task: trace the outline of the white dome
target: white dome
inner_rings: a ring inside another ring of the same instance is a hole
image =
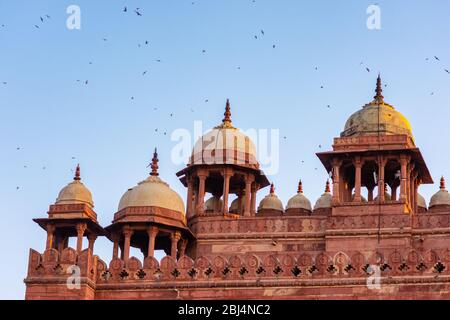
[[[146,180],[142,181],[136,186],[126,191],[120,200],[118,210],[119,211],[127,207],[150,206],[168,209],[185,214],[184,202],[181,197],[157,176],[149,176]]]
[[[268,209],[268,210],[272,210],[283,211],[283,205],[280,199],[276,196],[274,192],[274,187],[272,183],[271,187],[270,192],[266,197],[262,199],[258,207],[258,211]]]
[[[438,205],[449,205],[450,207],[450,195],[446,189],[445,188],[445,180],[442,176],[440,183],[440,190],[435,194],[431,197],[429,207],[431,208]]]
[[[190,165],[205,164],[234,164],[248,166],[258,167],[256,148],[254,144],[249,137],[244,134],[232,125],[229,102],[227,99],[226,112],[222,124],[216,127],[201,137],[195,144],[190,161]]]
[[[94,205],[91,192],[89,190],[81,181],[80,174],[80,169],[79,164],[76,169],[74,180],[66,186],[60,191],[55,203],[56,205],[63,204],[77,204],[84,203],[88,205],[92,208]]]

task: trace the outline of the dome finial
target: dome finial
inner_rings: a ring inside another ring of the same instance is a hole
[[[299,181],[297,193],[303,193],[302,180],[300,179]]]
[[[80,172],[80,166],[78,163],[75,171],[75,175],[73,179],[73,180],[78,181],[82,180],[81,179]]]
[[[275,188],[273,183],[271,183],[270,192],[270,194],[274,194],[275,192]]]
[[[382,103],[384,102],[384,98],[382,94],[382,84],[380,72],[378,75],[376,88],[375,93],[376,91],[376,96],[374,96],[374,101],[378,103]]]
[[[445,185],[445,179],[443,175],[440,180],[440,188],[441,190],[445,190],[446,186]]]
[[[331,192],[330,187],[330,183],[328,179],[327,178],[326,184],[325,193],[330,193]]]
[[[224,116],[224,119],[222,120],[224,125],[230,125],[231,123],[231,115],[230,104],[229,99],[227,99],[226,104]]]
[[[150,175],[153,176],[157,176],[159,175],[158,170],[158,164],[159,160],[158,159],[157,148],[155,148],[153,155],[152,161],[151,164],[151,171]]]

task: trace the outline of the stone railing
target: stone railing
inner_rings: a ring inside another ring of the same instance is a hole
[[[257,281],[266,279],[275,281],[290,280],[342,280],[358,278],[365,279],[373,272],[371,268],[375,265],[379,266],[382,277],[399,277],[403,276],[432,277],[443,275],[450,276],[450,250],[438,253],[434,251],[422,252],[412,250],[404,252],[394,251],[381,253],[368,257],[359,252],[348,254],[341,252],[333,254],[322,253],[315,255],[305,254],[295,255],[285,254],[260,257],[254,255],[201,257],[194,260],[186,256],[177,261],[169,256],[164,257],[160,263],[154,258],[146,258],[143,264],[136,258],[132,257],[126,262],[117,258],[111,261],[109,267],[103,262],[98,264],[97,277],[97,284],[138,283],[144,283],[153,282],[159,286],[165,283],[207,281],[214,283],[221,281],[245,282],[247,280]]]

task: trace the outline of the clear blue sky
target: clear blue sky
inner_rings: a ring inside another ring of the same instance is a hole
[[[0,241],[1,263],[0,298],[23,298],[29,247],[44,250],[46,234],[30,219],[45,216],[49,204],[53,203],[60,189],[72,180],[74,165],[81,163],[83,180],[92,192],[100,223],[105,226],[110,223],[122,193],[147,176],[147,165],[154,147],[159,147],[161,177],[185,198],[185,191],[175,174],[181,167],[170,162],[170,133],[177,128],[193,129],[194,120],[203,120],[205,129],[218,124],[222,118],[225,99],[230,97],[234,124],[242,129],[255,128],[280,129],[281,142],[279,174],[269,178],[276,183],[277,193],[284,203],[294,194],[298,179],[303,178],[305,193],[314,203],[323,191],[327,175],[314,153],[331,147],[332,139],[341,132],[347,118],[373,97],[376,75],[379,70],[387,87],[384,92],[385,99],[410,119],[416,140],[436,182],[443,173],[450,178],[449,158],[450,76],[443,69],[450,69],[449,21],[450,3],[446,1],[378,1],[382,11],[382,30],[370,31],[366,27],[368,0],[339,1],[199,0],[115,1],[11,1],[0,0],[0,7],[0,81],[0,148],[2,156],[0,168],[0,198],[2,206]],[[81,30],[68,30],[66,9],[72,3],[81,7]],[[107,240],[97,240],[96,253],[106,260],[110,259],[112,247]],[[438,189],[437,185],[421,187],[421,193],[428,199]],[[137,6],[143,15],[139,17],[133,11]],[[128,13],[121,12],[126,4]]]

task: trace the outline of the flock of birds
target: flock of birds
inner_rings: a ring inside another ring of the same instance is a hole
[[[133,12],[137,17],[142,17],[143,14],[140,8],[130,9],[126,6],[122,8],[122,12],[125,13]],[[45,23],[51,19],[50,15],[46,14],[39,17],[40,23],[41,25]],[[257,40],[265,36],[266,32],[262,29],[260,29],[258,34],[254,34],[253,37],[256,41]],[[145,46],[149,46],[151,44],[147,39],[143,42],[137,44],[138,48]],[[373,72],[370,67],[361,62],[360,65],[366,71],[369,73]],[[441,62],[441,60],[438,56],[434,56],[431,58],[427,58],[424,60],[428,61],[433,60],[437,62]],[[78,79],[75,81],[79,83],[84,83],[84,85],[89,85],[89,79],[84,80]],[[163,135],[167,135],[167,130],[161,131],[157,128],[154,128],[155,133],[162,132]],[[146,76],[149,70],[142,70],[142,76]],[[450,75],[450,70],[444,67],[443,71]],[[0,30],[8,27],[4,24],[0,24]],[[33,25],[36,29],[40,29],[40,25],[38,24]],[[162,63],[162,59],[154,59],[158,63]],[[207,53],[206,49],[202,49],[201,53],[205,54]],[[24,148],[20,147],[15,148],[19,152]],[[320,69],[317,65],[314,69],[316,72]],[[171,112],[168,116],[171,118],[175,115]],[[45,165],[40,168],[45,171],[47,168]],[[9,83],[6,81],[2,81],[3,86]],[[327,104],[326,107],[327,109],[331,109],[331,105]],[[305,160],[300,160],[301,165],[305,164]],[[276,49],[276,44],[272,44],[272,49]],[[210,99],[205,99],[203,103],[208,103]],[[321,85],[319,89],[324,89],[325,85]],[[74,160],[77,158],[73,155],[70,159]],[[16,190],[18,190],[22,187],[16,185]],[[101,38],[105,42],[109,40],[106,38]],[[322,145],[319,144],[317,148],[322,149]],[[93,65],[93,62],[89,60],[89,65]],[[135,96],[131,96],[131,100],[135,100]],[[283,136],[283,140],[287,140],[287,136]],[[190,108],[191,113],[192,112],[196,111],[192,108]],[[241,67],[237,65],[237,69],[241,70]],[[154,106],[153,110],[158,110],[158,108]],[[23,168],[28,168],[28,165],[24,165]],[[430,95],[435,95],[432,91]],[[194,5],[195,1],[190,4]],[[383,86],[387,87],[387,83]],[[317,166],[314,170],[318,170]],[[255,3],[255,0],[251,1]],[[72,168],[71,171],[75,171]]]

